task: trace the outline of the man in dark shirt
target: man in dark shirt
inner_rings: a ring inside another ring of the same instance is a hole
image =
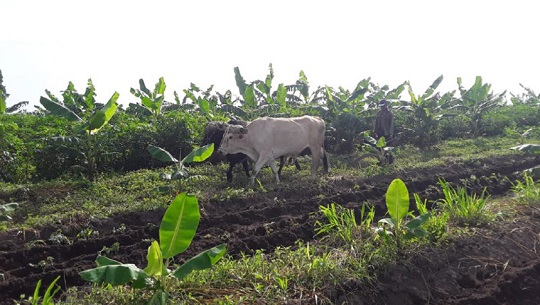
[[[374,129],[375,137],[378,139],[384,135],[387,145],[393,141],[394,131],[394,114],[389,110],[388,105],[388,100],[381,100],[379,106],[380,104],[381,109],[376,118],[375,123]]]

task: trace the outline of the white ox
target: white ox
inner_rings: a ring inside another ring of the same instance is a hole
[[[325,172],[329,172],[328,157],[323,147],[324,143],[326,126],[324,121],[320,118],[311,116],[303,116],[292,118],[273,118],[267,117],[254,120],[244,128],[243,126],[230,126],[225,133],[219,149],[222,153],[230,154],[241,153],[246,155],[255,162],[254,170],[250,178],[250,185],[253,185],[257,175],[263,166],[268,165],[272,168],[278,185],[280,181],[276,165],[275,159],[284,156],[296,157],[306,148],[310,149],[312,156],[312,177],[315,178],[321,157],[323,159]]]

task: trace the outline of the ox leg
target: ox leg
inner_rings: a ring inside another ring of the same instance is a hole
[[[250,174],[248,162],[247,158],[242,161],[242,165],[246,174],[247,177],[250,177]]]
[[[330,171],[330,165],[328,155],[326,151],[322,147],[321,151],[323,158],[323,164],[325,173],[329,173]]]
[[[279,182],[279,178],[277,174],[277,167],[274,159],[260,156],[258,160],[256,162],[253,171],[249,184],[250,186],[254,186],[254,182],[256,177],[264,165],[269,164],[272,168],[275,174],[277,179],[276,180],[278,184]]]
[[[294,162],[295,165],[297,170],[301,170],[301,168],[299,164],[299,163],[295,157]]]
[[[276,180],[276,184],[280,184],[279,171],[278,173],[277,166],[275,160],[276,159],[271,159],[268,164],[269,164],[272,169],[273,172]]]
[[[278,171],[278,175],[282,175],[281,174],[282,169],[286,162],[285,157],[286,156],[281,156],[280,159],[280,163]]]
[[[310,147],[310,150],[312,154],[312,177],[315,178],[316,178],[317,172],[319,165],[321,157],[321,149],[320,147],[314,148],[316,147]]]
[[[233,169],[236,164],[237,163],[232,162],[229,162],[229,167],[226,173],[227,177],[227,180],[228,182],[232,182],[233,176],[232,171],[233,173]],[[248,175],[249,177],[249,174]]]
[[[261,169],[264,164],[263,162],[261,165],[260,158],[256,163],[253,170],[252,174],[249,179],[249,186],[254,186],[254,182],[256,178],[257,175]]]

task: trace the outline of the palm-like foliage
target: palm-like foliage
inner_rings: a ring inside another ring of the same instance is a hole
[[[135,107],[141,108],[144,113],[152,115],[157,119],[162,112],[162,108],[164,101],[164,94],[166,87],[166,85],[163,77],[162,76],[155,85],[154,91],[150,91],[146,86],[143,79],[139,79],[139,85],[140,89],[131,88],[130,91],[132,94],[141,100],[141,105],[135,104],[134,103]]]
[[[408,90],[411,101],[401,101],[402,105],[399,109],[412,113],[408,118],[409,131],[410,135],[419,146],[421,148],[427,148],[432,146],[436,141],[436,134],[438,125],[441,119],[446,115],[442,113],[443,108],[447,107],[452,99],[455,91],[446,93],[441,96],[439,93],[435,93],[435,91],[441,83],[444,75],[440,75],[422,95],[416,95],[413,90],[409,82],[405,82]]]
[[[274,73],[272,63],[269,66],[269,73],[264,80],[255,80],[249,83],[242,76],[238,67],[234,68],[236,82],[241,98],[238,102],[247,115],[244,119],[251,119],[262,116],[287,116],[291,115],[292,110],[302,106],[306,104],[306,100],[310,98],[309,93],[309,84],[305,75],[301,70],[300,74],[300,78],[294,85],[285,85],[281,82],[274,91],[273,86]]]
[[[511,97],[510,99],[513,105],[517,105],[522,104],[533,106],[539,106],[540,104],[540,94],[536,94],[536,92],[529,88],[524,86],[525,85],[521,84],[520,85],[525,91],[525,93],[518,95],[511,93],[510,92]]]
[[[95,138],[95,134],[105,126],[115,114],[118,107],[117,100],[119,95],[116,91],[106,104],[98,110],[95,110],[97,104],[95,101],[95,89],[91,80],[88,80],[88,85],[84,95],[78,94],[72,82],[69,82],[68,88],[62,94],[64,102],[62,102],[53,95],[50,91],[46,90],[47,95],[52,99],[41,97],[40,102],[49,114],[64,117],[70,121],[79,123],[78,130],[74,135],[66,137],[61,136],[49,138],[53,143],[60,143],[60,147],[63,152],[73,157],[82,159],[83,167],[86,171],[90,180],[94,180],[99,155],[104,154],[98,148],[98,144]],[[82,140],[79,133],[84,135]]]
[[[24,107],[30,103],[27,101],[23,101],[9,107],[7,105],[7,101],[6,101],[9,96],[5,87],[3,84],[3,76],[1,70],[0,71],[0,114],[9,113],[14,113],[20,110]]]
[[[64,117],[71,121],[75,121],[87,119],[93,114],[93,110],[99,105],[95,99],[95,88],[91,79],[89,79],[84,94],[78,93],[73,83],[70,81],[66,89],[62,93],[62,100],[58,99],[50,90],[45,90],[48,98],[44,97],[41,97],[40,102],[45,108],[48,111],[52,114],[56,114]]]
[[[328,113],[324,118],[330,121],[334,121],[340,113],[346,112],[358,115],[365,110],[365,96],[370,88],[370,78],[362,80],[358,83],[354,90],[350,91],[340,87],[336,91],[333,87],[325,86],[326,100],[326,105],[328,109]]]
[[[9,96],[4,85],[3,84],[3,78],[1,70],[0,71],[0,114],[4,114],[5,113],[7,108],[6,101],[6,100]]]
[[[461,98],[458,104],[454,107],[463,111],[465,115],[471,119],[471,133],[475,138],[481,135],[483,127],[482,122],[483,117],[488,111],[497,107],[501,106],[506,91],[500,94],[494,94],[491,90],[491,84],[483,83],[481,76],[477,76],[475,82],[471,88],[467,89],[463,88],[461,76],[457,78]]]
[[[181,108],[185,110],[193,109],[197,109],[204,115],[209,119],[213,118],[218,104],[220,100],[217,95],[212,94],[213,88],[213,84],[207,89],[203,91],[199,87],[192,83],[191,82],[190,88],[182,90],[185,94],[184,100],[180,101],[176,92],[175,93],[175,99],[178,105],[183,105]]]

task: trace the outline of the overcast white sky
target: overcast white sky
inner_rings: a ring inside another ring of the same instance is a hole
[[[510,1],[421,0],[321,1],[294,0],[254,1],[217,0],[201,1],[146,1],[0,0],[0,67],[9,96],[7,106],[26,100],[37,105],[46,88],[58,95],[72,80],[78,91],[84,92],[88,77],[93,80],[100,102],[105,103],[115,90],[120,93],[119,102],[125,105],[138,100],[128,92],[131,87],[138,88],[138,81],[141,77],[151,89],[162,75],[167,83],[166,100],[174,101],[173,91],[181,92],[192,82],[204,89],[213,84],[220,93],[230,88],[237,95],[233,69],[237,65],[247,81],[265,78],[272,62],[275,74],[274,85],[294,83],[303,69],[314,90],[319,85],[340,86],[352,90],[360,80],[369,77],[377,84],[394,87],[409,79],[416,94],[422,93],[441,74],[445,76],[439,91],[445,92],[457,89],[456,78],[461,75],[466,87],[470,87],[478,74],[491,85],[496,94],[505,90],[522,94],[520,83],[540,92],[540,54],[538,46],[538,14],[540,5],[533,1],[516,0]]]

